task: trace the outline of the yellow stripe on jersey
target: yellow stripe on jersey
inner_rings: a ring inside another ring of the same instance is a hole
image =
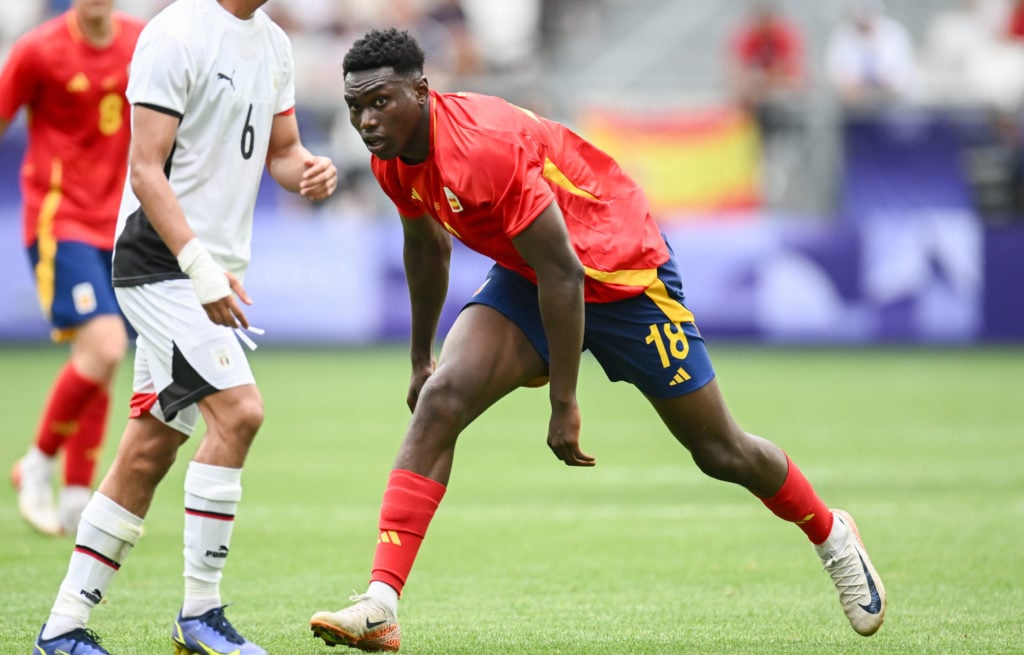
[[[39,259],[35,269],[38,296],[40,305],[45,314],[50,318],[55,288],[55,260],[57,244],[54,234],[54,220],[63,197],[62,190],[62,161],[54,158],[51,169],[50,189],[43,200],[37,222],[37,246]]]
[[[624,286],[641,287],[645,289],[644,293],[657,305],[671,322],[676,323],[694,322],[694,317],[691,311],[670,296],[664,282],[657,277],[657,269],[628,270],[609,272],[601,271],[584,266],[586,276],[599,282]]]
[[[602,271],[584,266],[586,276],[600,282],[624,286],[639,287],[647,288],[657,281],[657,269],[623,270],[610,272]]]
[[[570,180],[565,175],[549,158],[545,158],[542,175],[547,180],[559,186],[576,195],[588,198],[594,200],[598,199],[594,195],[578,187]]]
[[[681,323],[694,322],[694,317],[691,311],[670,296],[663,280],[657,279],[655,283],[647,287],[645,293],[665,314],[669,321],[675,323]]]
[[[513,107],[521,111],[535,121],[540,121],[540,120],[536,113],[531,110],[525,108],[512,103],[508,103]]]

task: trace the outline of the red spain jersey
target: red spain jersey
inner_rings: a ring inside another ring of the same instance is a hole
[[[130,131],[130,108],[125,99],[129,64],[143,21],[118,12],[113,15],[115,37],[111,44],[100,49],[90,44],[82,34],[72,9],[26,33],[16,42],[0,74],[0,116],[10,122],[22,105],[28,109],[28,143],[21,172],[24,213],[23,235],[26,246],[37,240],[74,240],[111,250],[126,169]]]
[[[656,269],[670,257],[643,191],[612,158],[564,126],[492,96],[473,94],[444,94],[431,91],[431,147],[426,161],[412,166],[397,158],[386,161],[371,157],[372,172],[403,217],[412,218],[428,215],[469,247],[535,282],[537,276],[513,246],[512,238],[528,227],[547,206],[556,201],[564,216],[572,245],[586,270],[585,293],[586,302],[610,302],[638,295],[656,279]]]

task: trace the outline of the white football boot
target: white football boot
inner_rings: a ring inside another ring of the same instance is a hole
[[[328,646],[343,645],[369,652],[394,652],[400,649],[400,628],[395,614],[389,606],[383,602],[367,595],[357,595],[350,598],[355,604],[336,612],[321,611],[313,615],[310,621],[310,627],[315,636],[323,640]]]
[[[886,594],[883,584],[864,547],[852,517],[844,510],[833,510],[834,522],[831,534],[824,544],[814,546],[818,555],[837,588],[841,605],[854,630],[864,636],[871,636],[882,626],[886,607]]]
[[[62,534],[61,527],[54,499],[52,484],[55,461],[33,446],[28,453],[14,464],[11,473],[11,480],[18,497],[18,505],[20,514],[32,527],[42,533],[53,536]]]

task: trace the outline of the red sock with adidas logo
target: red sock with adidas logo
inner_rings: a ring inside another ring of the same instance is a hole
[[[95,473],[104,438],[109,410],[110,398],[108,392],[102,388],[96,394],[80,418],[77,432],[65,441],[64,486],[76,486],[91,487],[95,477]]]
[[[830,509],[819,497],[809,482],[791,459],[786,455],[788,470],[786,478],[781,488],[772,497],[760,499],[775,515],[800,527],[814,544],[822,544],[828,537],[832,527],[833,517]]]
[[[80,420],[96,396],[104,392],[103,386],[99,383],[83,376],[68,362],[62,369],[55,380],[47,401],[46,407],[37,432],[35,443],[39,450],[51,457],[57,453],[66,439],[80,430]]]
[[[372,570],[371,581],[384,582],[400,593],[411,570],[417,553],[432,519],[447,488],[440,483],[407,470],[396,469],[391,472],[382,502],[379,521],[379,535]]]

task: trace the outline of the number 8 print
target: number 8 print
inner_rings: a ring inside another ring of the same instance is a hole
[[[111,136],[117,133],[121,128],[123,121],[123,115],[124,101],[121,95],[117,93],[108,93],[99,101],[99,113],[98,128],[101,133],[106,136]]]

